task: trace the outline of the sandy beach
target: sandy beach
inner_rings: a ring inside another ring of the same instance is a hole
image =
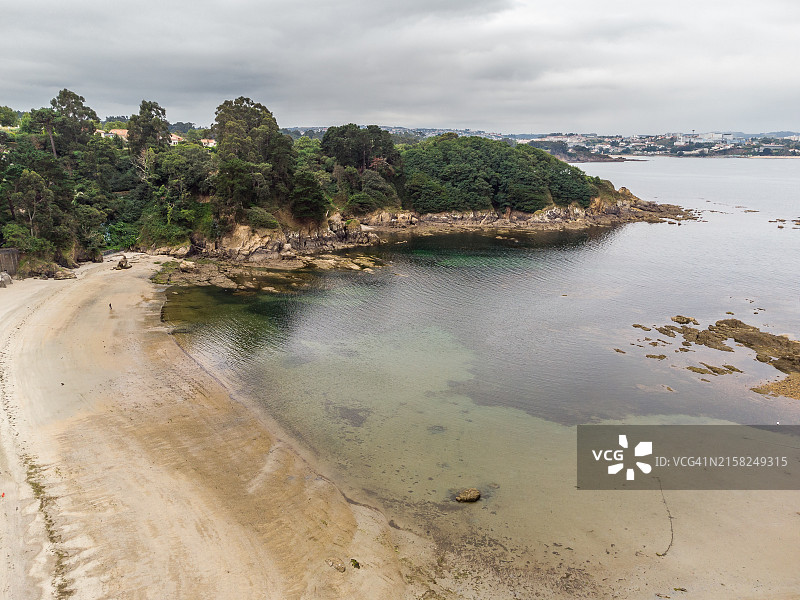
[[[0,493],[1,528],[0,597],[16,600],[63,598],[289,599],[300,598],[412,598],[569,597],[796,598],[800,583],[797,567],[800,521],[797,492],[670,492],[664,496],[633,493],[575,494],[573,481],[542,480],[537,497],[514,496],[520,509],[540,514],[540,539],[570,542],[583,568],[546,553],[539,564],[495,578],[459,560],[458,546],[437,553],[431,542],[392,526],[380,510],[349,500],[266,416],[232,398],[223,385],[181,350],[160,320],[164,289],[149,281],[161,258],[134,254],[131,270],[115,271],[111,262],[81,266],[74,281],[24,280],[0,291]],[[574,439],[562,432],[553,451],[573,460]],[[670,537],[670,519],[674,525],[674,546]],[[669,556],[658,556],[670,543]]]
[[[0,304],[0,396],[3,406],[0,434],[1,538],[0,597],[17,600],[48,598],[403,598],[405,587],[387,523],[378,511],[349,503],[339,491],[273,434],[254,414],[232,400],[222,387],[183,353],[160,324],[161,291],[149,281],[158,258],[134,256],[131,270],[114,271],[110,262],[79,268],[77,281],[24,280],[4,289]],[[362,568],[353,569],[349,559],[356,558]],[[333,567],[346,564],[344,573]]]

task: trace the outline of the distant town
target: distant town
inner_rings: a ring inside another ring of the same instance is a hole
[[[664,155],[668,156],[691,157],[800,156],[800,133],[792,131],[781,131],[753,134],[741,132],[677,132],[656,134],[622,135],[603,135],[595,133],[553,132],[549,133],[512,134],[470,129],[430,128],[414,128],[380,125],[381,129],[388,131],[396,144],[412,144],[428,138],[446,134],[455,134],[459,136],[474,136],[505,141],[510,144],[527,144],[546,150],[560,159],[569,162],[620,161],[636,157]],[[196,143],[212,149],[216,146],[213,130],[190,122],[169,123],[170,145]],[[103,137],[118,137],[127,141],[128,116],[115,116],[101,120],[96,133]],[[0,130],[15,131],[28,117],[27,113],[0,106]],[[295,138],[305,137],[322,140],[328,126],[285,127],[281,131]]]
[[[468,129],[424,128],[410,128],[394,126],[381,126],[394,136],[397,142],[409,142],[453,132],[460,136],[476,136],[522,144],[530,144],[548,151],[565,160],[576,162],[596,160],[621,160],[626,157],[662,155],[677,156],[791,156],[800,155],[800,133],[791,131],[751,134],[740,132],[668,133],[649,135],[601,135],[594,133],[511,134]],[[284,130],[293,136],[322,137],[327,127],[292,127]]]

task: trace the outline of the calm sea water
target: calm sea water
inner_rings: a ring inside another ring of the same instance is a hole
[[[239,295],[211,288],[176,289],[169,297],[164,317],[190,331],[176,336],[188,353],[221,376],[236,394],[252,398],[323,462],[344,488],[385,508],[398,522],[450,541],[468,535],[501,542],[506,553],[534,552],[541,541],[565,534],[559,523],[569,519],[579,528],[584,499],[574,497],[574,425],[593,422],[716,422],[800,424],[799,402],[756,395],[750,387],[780,374],[753,359],[755,353],[740,347],[732,354],[701,348],[679,354],[679,342],[631,327],[635,323],[661,326],[678,314],[696,317],[703,327],[730,315],[774,333],[800,334],[800,231],[790,220],[800,218],[800,160],[658,159],[640,162],[580,165],[589,174],[604,177],[644,198],[700,210],[701,220],[677,225],[643,223],[571,234],[460,234],[417,237],[366,251],[387,263],[375,272],[319,272],[308,291],[294,295]],[[481,488],[487,499],[480,511],[453,510],[453,492],[468,485]],[[704,378],[685,369],[700,362],[735,365],[744,373]],[[562,520],[550,510],[547,523],[531,506],[549,502],[558,497]],[[671,343],[653,348],[644,337]],[[668,355],[664,361],[645,358],[650,353]]]

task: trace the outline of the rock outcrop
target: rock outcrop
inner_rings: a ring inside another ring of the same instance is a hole
[[[265,263],[272,261],[284,261],[285,266],[302,266],[302,256],[329,253],[340,249],[380,244],[379,233],[419,229],[448,231],[453,228],[476,229],[520,228],[534,231],[539,230],[580,229],[593,226],[606,226],[637,221],[656,222],[667,220],[674,222],[695,218],[692,214],[677,206],[641,201],[624,187],[609,196],[594,199],[587,208],[574,204],[568,206],[552,205],[532,214],[508,210],[501,213],[493,210],[422,214],[401,210],[382,210],[357,218],[346,218],[337,213],[329,217],[323,226],[295,229],[263,229],[240,224],[214,242],[198,234],[192,236],[190,245],[145,249],[152,254],[167,254],[181,259],[196,255],[226,260],[234,262]]]
[[[659,222],[665,220],[679,221],[686,219],[693,219],[694,215],[675,205],[659,204],[640,200],[624,187],[617,191],[615,200],[595,198],[587,209],[576,204],[566,206],[551,205],[534,213],[507,210],[503,214],[492,210],[437,213],[419,215],[408,211],[389,212],[383,211],[369,215],[362,220],[368,226],[379,228],[408,228],[415,225],[446,226],[459,226],[467,228],[525,228],[535,230],[540,229],[581,228],[591,226],[607,226],[630,222]]]
[[[53,275],[53,280],[62,280],[75,279],[77,278],[76,274],[72,271],[65,269],[58,269]]]
[[[227,234],[214,242],[196,238],[192,240],[191,250],[184,254],[169,253],[180,258],[191,255],[198,255],[240,262],[260,263],[274,260],[295,261],[301,255],[324,253],[351,247],[373,245],[381,242],[380,238],[374,233],[363,227],[358,219],[346,220],[338,213],[328,219],[327,226],[293,231],[278,229],[261,229],[243,225],[236,226]]]

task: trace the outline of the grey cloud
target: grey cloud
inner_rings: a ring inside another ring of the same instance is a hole
[[[800,129],[791,100],[800,90],[791,75],[799,46],[800,9],[793,1],[681,0],[657,4],[634,0],[578,1],[560,5],[539,0],[440,0],[312,2],[308,0],[156,1],[127,2],[37,0],[4,8],[9,26],[0,40],[0,103],[23,109],[45,105],[64,86],[84,95],[100,115],[135,112],[141,99],[156,100],[167,109],[169,119],[209,124],[220,101],[244,94],[269,106],[281,125],[374,122],[412,126],[459,126],[506,131],[600,130],[609,132],[664,131],[685,128]]]

